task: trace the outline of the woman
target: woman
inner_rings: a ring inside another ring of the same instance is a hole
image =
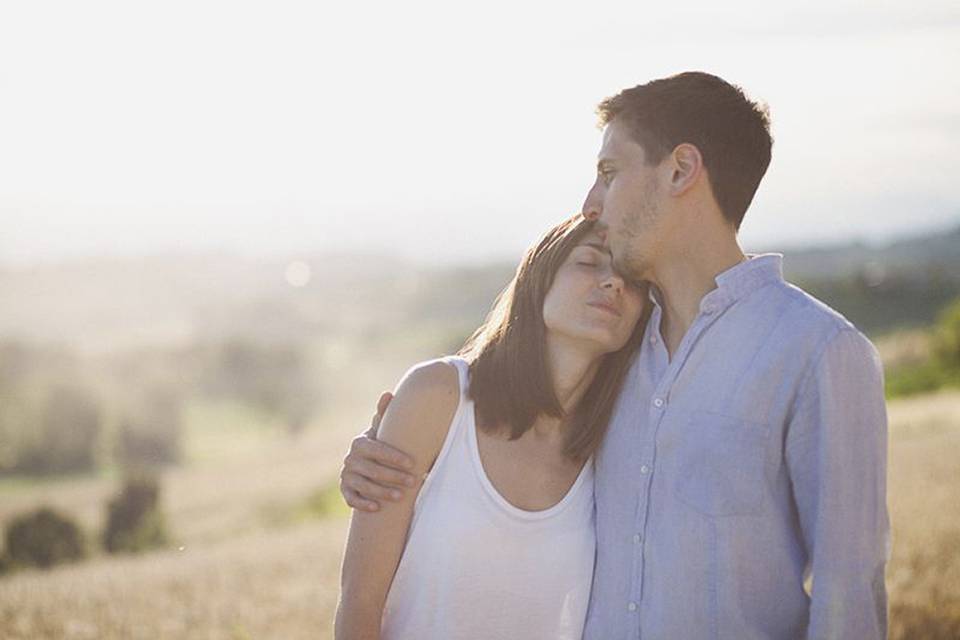
[[[421,487],[375,513],[354,511],[344,555],[335,632],[336,640],[455,639],[472,640],[506,638],[555,640],[580,639],[588,602],[594,556],[593,453],[602,439],[631,358],[641,342],[646,316],[645,289],[627,282],[612,269],[611,257],[590,222],[577,215],[552,229],[526,253],[512,281],[498,298],[487,320],[456,355],[421,363],[405,373],[380,424],[378,438],[412,455]]]

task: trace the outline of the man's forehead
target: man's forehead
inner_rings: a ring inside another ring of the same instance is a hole
[[[635,141],[624,123],[616,119],[606,126],[603,132],[601,148],[598,154],[599,161],[616,159],[628,154],[644,153],[642,147]]]

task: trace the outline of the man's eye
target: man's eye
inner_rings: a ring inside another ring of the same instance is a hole
[[[613,171],[609,170],[602,170],[600,173],[601,178],[605,184],[609,184],[611,182],[613,175]]]

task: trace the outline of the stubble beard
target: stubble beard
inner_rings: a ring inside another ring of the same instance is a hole
[[[652,272],[652,263],[655,231],[661,215],[655,205],[655,188],[650,188],[646,194],[641,205],[633,210],[630,215],[625,216],[621,233],[623,245],[619,256],[614,256],[614,267],[625,277],[634,281],[649,280]]]

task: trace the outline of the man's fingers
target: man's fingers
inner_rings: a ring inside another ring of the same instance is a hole
[[[346,486],[341,486],[341,492],[347,505],[358,510],[373,512],[378,510],[380,506],[376,502],[363,499],[360,495],[348,487]]]
[[[342,478],[342,482],[345,487],[357,493],[364,500],[380,502],[384,500],[397,501],[401,499],[402,495],[399,490],[381,486],[359,474],[350,472],[345,472]]]
[[[376,440],[376,434],[383,417],[389,404],[392,400],[393,396],[391,392],[386,391],[381,394],[377,404],[377,409],[375,413],[371,418],[371,428],[367,433],[373,432],[372,438]]]
[[[347,459],[344,466],[345,471],[362,476],[368,480],[387,487],[412,487],[414,483],[414,478],[412,474],[390,468],[363,458]]]
[[[400,470],[413,468],[413,460],[407,455],[398,449],[380,441],[364,437],[356,437],[352,442],[348,460],[361,458],[373,461],[380,464]]]
[[[377,414],[382,417],[386,410],[393,397],[392,393],[388,391],[384,391],[381,395],[378,401],[377,406]]]

